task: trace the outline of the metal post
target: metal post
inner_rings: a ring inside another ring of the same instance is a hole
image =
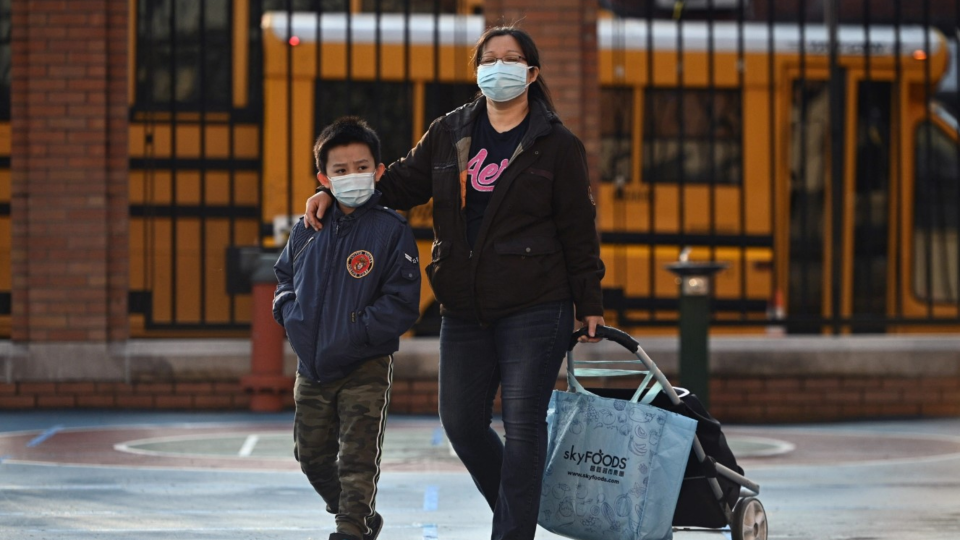
[[[710,293],[712,276],[717,272],[727,267],[727,263],[707,262],[697,262],[686,260],[690,249],[686,247],[681,254],[679,262],[667,265],[666,268],[678,276],[680,287],[679,314],[680,345],[679,350],[679,364],[681,381],[684,387],[699,398],[705,407],[709,409],[709,368],[708,335],[710,316]]]
[[[282,396],[291,392],[293,385],[292,378],[283,374],[284,329],[272,318],[272,300],[277,281],[273,269],[277,254],[264,253],[257,256],[256,265],[250,278],[252,286],[251,359],[251,373],[241,379],[241,385],[251,394],[250,405],[251,412],[277,412],[282,410],[283,404]]]
[[[831,144],[831,206],[830,210],[831,236],[831,280],[831,311],[832,330],[835,335],[841,333],[843,267],[842,263],[844,234],[843,228],[844,222],[844,112],[845,70],[839,66],[837,39],[838,29],[838,21],[836,0],[824,0],[824,12],[828,33],[830,77],[829,88],[830,107],[829,105]]]

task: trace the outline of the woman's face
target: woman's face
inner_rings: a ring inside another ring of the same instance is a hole
[[[507,35],[501,35],[491,38],[484,46],[481,61],[485,59],[499,59],[520,57],[520,64],[527,65],[524,53],[519,43],[513,36]],[[535,81],[539,73],[539,67],[535,67],[527,70],[527,84],[529,85]]]

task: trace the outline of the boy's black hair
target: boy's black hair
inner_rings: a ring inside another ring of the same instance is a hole
[[[374,168],[381,163],[380,146],[380,141],[375,131],[362,119],[356,116],[345,116],[338,119],[323,129],[316,141],[313,149],[318,171],[326,174],[327,157],[330,149],[358,142],[368,146],[374,159]]]

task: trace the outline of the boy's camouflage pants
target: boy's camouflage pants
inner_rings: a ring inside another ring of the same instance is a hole
[[[393,373],[393,357],[385,356],[367,361],[345,378],[328,383],[318,383],[297,374],[294,392],[296,408],[294,427],[294,455],[311,484],[327,504],[327,511],[336,515],[337,532],[360,537],[368,533],[367,520],[375,515],[375,499],[380,472],[380,459]]]

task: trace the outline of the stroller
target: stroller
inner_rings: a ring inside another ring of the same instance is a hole
[[[709,414],[695,395],[682,388],[671,386],[661,371],[631,336],[617,329],[609,327],[598,327],[595,333],[597,337],[615,342],[636,355],[637,360],[574,360],[572,352],[580,337],[587,333],[584,327],[572,335],[567,358],[567,378],[570,389],[580,393],[593,394],[601,397],[627,400],[641,396],[651,405],[697,420],[697,426],[692,449],[686,468],[672,523],[674,529],[695,527],[716,529],[730,525],[732,540],[767,540],[767,523],[765,511],[758,497],[760,486],[745,478],[720,428],[720,423]],[[637,390],[584,388],[576,377],[603,377],[645,375]],[[642,364],[646,370],[600,368],[587,366],[599,364]],[[747,496],[741,497],[741,490],[747,491]]]

